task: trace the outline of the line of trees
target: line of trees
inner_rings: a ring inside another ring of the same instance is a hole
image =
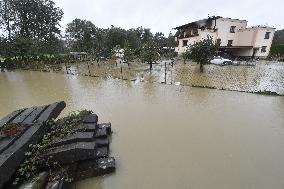
[[[159,32],[153,34],[150,29],[141,27],[126,30],[122,28],[118,27],[111,26],[110,28],[105,29],[97,27],[90,21],[78,19],[76,19],[67,25],[66,34],[66,38],[67,46],[69,51],[84,51],[93,54],[99,54],[102,56],[110,56],[113,49],[117,46],[124,49],[132,49],[135,55],[138,55],[142,47],[149,42],[154,42],[159,48],[166,47],[174,47],[175,43],[174,36],[170,33],[168,37],[165,37],[163,33]]]
[[[270,55],[273,57],[277,58],[281,61],[284,61],[284,29],[280,30],[279,30],[275,32],[275,34],[271,48]]]
[[[57,7],[52,0],[0,0],[0,57],[4,58],[11,57],[23,60],[29,59],[44,55],[54,55],[63,54],[72,51],[82,52],[83,51],[93,55],[109,57],[116,46],[123,48],[128,49],[128,54],[135,55],[139,55],[143,46],[153,43],[159,48],[166,47],[175,47],[175,42],[174,37],[171,33],[167,38],[162,32],[152,33],[150,29],[141,27],[127,30],[119,27],[112,26],[106,29],[97,27],[93,22],[85,20],[76,19],[67,25],[64,35],[61,29],[60,22],[63,16],[63,12],[61,8]]]
[[[58,44],[62,43],[61,38],[61,34],[59,22],[61,21],[63,15],[63,11],[59,8],[55,6],[55,3],[51,0],[0,0],[0,24],[1,30],[0,43],[1,56],[16,56],[22,59],[26,58],[30,56],[43,53],[47,53],[51,54],[56,53],[62,50],[62,44],[61,46]]]

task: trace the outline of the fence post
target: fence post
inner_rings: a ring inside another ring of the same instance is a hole
[[[66,74],[68,74],[67,63],[65,61],[65,64]]]
[[[91,75],[91,74],[89,66],[89,62],[87,62],[88,69],[89,75],[90,77]]]
[[[166,60],[165,63],[165,85],[167,82],[166,78],[167,74],[166,65]]]

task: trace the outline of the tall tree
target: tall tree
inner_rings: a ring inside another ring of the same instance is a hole
[[[134,51],[128,43],[127,43],[125,47],[124,48],[124,59],[128,64],[129,65],[131,61],[132,61],[136,58],[135,57]]]
[[[167,40],[167,47],[176,47],[177,46],[177,42],[175,40],[175,36],[171,33],[169,33]]]
[[[16,12],[13,1],[9,0],[1,0],[0,3],[0,21],[1,29],[4,31],[3,34],[6,34],[8,40],[11,40],[12,31],[14,30],[16,18]]]
[[[67,25],[66,34],[66,38],[70,48],[72,48],[69,50],[78,51],[83,51],[91,53],[94,53],[96,50],[96,39],[97,29],[95,25],[90,21],[78,19],[76,19]]]
[[[121,28],[112,26],[112,27],[107,30],[107,36],[106,40],[107,46],[108,49],[112,49],[116,46],[118,45],[122,48],[124,48],[126,46],[127,38],[126,30],[125,30]]]
[[[143,45],[143,46],[141,50],[141,56],[142,62],[145,62],[149,64],[150,66],[150,72],[152,69],[154,61],[155,63],[159,58],[159,49],[157,44],[153,41],[149,41],[147,42]]]
[[[190,58],[194,61],[198,63],[200,66],[200,72],[203,72],[203,65],[209,63],[210,60],[216,55],[218,47],[217,46],[214,42],[211,37],[208,36],[207,38],[195,43],[188,48]]]
[[[270,55],[275,57],[280,58],[282,56],[284,59],[283,55],[284,57],[284,29],[276,31],[274,37],[271,48]]]
[[[152,34],[150,29],[148,28],[144,28],[144,30],[141,26],[142,31],[141,36],[141,40],[143,44],[145,44],[149,41],[153,39],[153,34]]]
[[[60,27],[59,23],[61,20],[63,15],[63,11],[59,8],[55,6],[55,3],[51,0],[0,0],[0,22],[2,31],[6,36],[7,40],[13,43],[18,40],[22,42],[27,42],[26,45],[30,48],[45,44],[49,44],[50,41],[54,41],[54,39],[60,37]],[[42,48],[32,49],[32,51],[47,49],[49,47]],[[21,52],[25,52],[24,51],[20,49]]]
[[[167,40],[163,33],[161,32],[157,32],[156,34],[155,32],[154,38],[153,38],[155,42],[158,46],[159,48],[166,47],[167,45]]]

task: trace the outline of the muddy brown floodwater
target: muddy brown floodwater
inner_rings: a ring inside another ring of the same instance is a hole
[[[236,92],[147,83],[139,83],[118,80],[26,71],[0,73],[0,117],[16,109],[28,106],[45,104],[64,99],[68,105],[61,116],[73,110],[86,109],[94,110],[101,118],[100,122],[111,121],[114,131],[110,148],[112,155],[116,157],[117,163],[116,173],[103,177],[84,180],[75,184],[73,188],[88,189],[174,189],[250,189],[254,188],[261,189],[284,189],[284,97],[278,96],[268,96]]]

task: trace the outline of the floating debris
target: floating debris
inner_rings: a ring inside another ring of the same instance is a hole
[[[181,82],[175,82],[176,87],[177,86],[180,86],[181,84]]]

